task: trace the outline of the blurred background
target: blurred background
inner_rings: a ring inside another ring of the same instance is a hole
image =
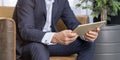
[[[88,22],[92,23],[93,21],[92,15],[91,17],[90,15],[92,11],[88,9],[84,10],[80,7],[78,8],[75,6],[79,0],[68,0],[71,8],[73,11],[75,15],[88,15],[89,17],[89,21]],[[0,6],[6,6],[15,7],[15,6],[17,2],[17,0],[0,0]],[[81,5],[92,4],[91,2],[90,2],[88,2]]]

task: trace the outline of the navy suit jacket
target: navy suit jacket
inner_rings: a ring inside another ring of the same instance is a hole
[[[44,32],[42,31],[46,21],[46,11],[45,0],[18,0],[18,3],[17,3],[13,17],[16,23],[17,27],[17,53],[18,55],[20,51],[20,47],[21,47],[25,44],[32,42],[42,43],[41,42],[41,41],[43,37],[46,32]],[[69,29],[73,30],[76,26],[80,24],[76,19],[69,5],[68,0],[55,0],[54,5],[53,3],[52,18],[52,22],[51,29],[52,27],[52,32],[56,32],[56,28],[55,26],[57,22],[61,17],[68,29]]]

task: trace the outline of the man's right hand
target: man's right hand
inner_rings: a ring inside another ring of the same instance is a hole
[[[57,43],[65,45],[67,45],[71,43],[76,40],[76,38],[79,36],[77,34],[72,32],[72,30],[63,30],[63,31],[55,33],[51,42],[53,43]]]

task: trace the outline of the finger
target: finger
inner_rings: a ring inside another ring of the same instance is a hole
[[[74,37],[78,35],[77,33],[73,33],[72,30],[65,30],[61,32],[63,33],[63,35],[67,37]]]
[[[75,41],[69,41],[67,45],[73,42]]]
[[[92,39],[96,39],[97,35],[94,35],[86,33],[85,36],[91,38]]]
[[[66,44],[64,40],[58,40],[58,43],[63,45],[67,45]]]
[[[69,37],[70,38],[77,36],[79,35],[76,33],[68,32],[70,33],[66,32],[62,31],[64,32],[62,32],[65,37]]]
[[[96,32],[99,32],[100,30],[99,26],[96,30]]]
[[[67,45],[73,42],[74,41],[68,40],[67,40],[60,41],[60,44],[65,45]]]
[[[88,41],[92,42],[96,39],[90,38],[92,37],[85,36],[85,39]]]
[[[63,44],[67,45],[75,41],[77,37],[77,36],[73,38],[70,38]]]
[[[88,37],[86,39],[88,40],[86,41],[93,42],[96,40]]]
[[[89,31],[88,34],[90,35],[94,35],[94,36],[98,35],[98,32],[93,31]]]
[[[98,27],[94,30],[91,31],[99,32],[100,30],[100,28]]]
[[[94,29],[96,30],[92,30],[90,31],[97,32],[97,34],[100,30],[99,26],[98,28]]]
[[[70,42],[65,42],[64,45],[68,45],[74,41],[68,41]]]
[[[61,40],[58,42],[63,45],[67,45],[75,41],[77,37],[76,37],[72,39],[70,38],[71,39]]]
[[[74,36],[76,37],[69,38],[69,41],[75,41],[76,40],[78,36]]]
[[[70,38],[68,37],[64,39],[64,42],[71,42],[75,41],[78,36],[77,36]]]
[[[74,37],[79,35],[76,33],[69,33],[68,36],[69,38],[73,38]]]
[[[64,32],[69,33],[73,32],[71,31],[73,30],[64,30]]]
[[[67,35],[72,33],[72,30],[65,30],[61,32],[63,33],[62,34],[66,36]]]

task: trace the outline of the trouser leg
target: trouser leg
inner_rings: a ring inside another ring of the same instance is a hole
[[[77,60],[93,60],[93,58],[95,50],[95,43],[93,42],[84,42],[84,46],[83,47],[84,49],[79,52],[78,53]]]
[[[22,54],[21,60],[49,60],[49,54],[47,46],[44,45],[39,43],[28,43],[30,44],[26,44],[24,47],[23,45]]]
[[[81,40],[77,39],[79,40],[77,40],[72,43],[68,45],[60,45],[60,44],[48,46],[49,52],[50,50],[50,55],[53,56],[57,56],[55,55],[59,56],[63,56],[70,55],[75,53],[79,54],[78,55],[76,60],[92,60],[94,52],[95,45],[93,44],[95,43],[88,42]]]

